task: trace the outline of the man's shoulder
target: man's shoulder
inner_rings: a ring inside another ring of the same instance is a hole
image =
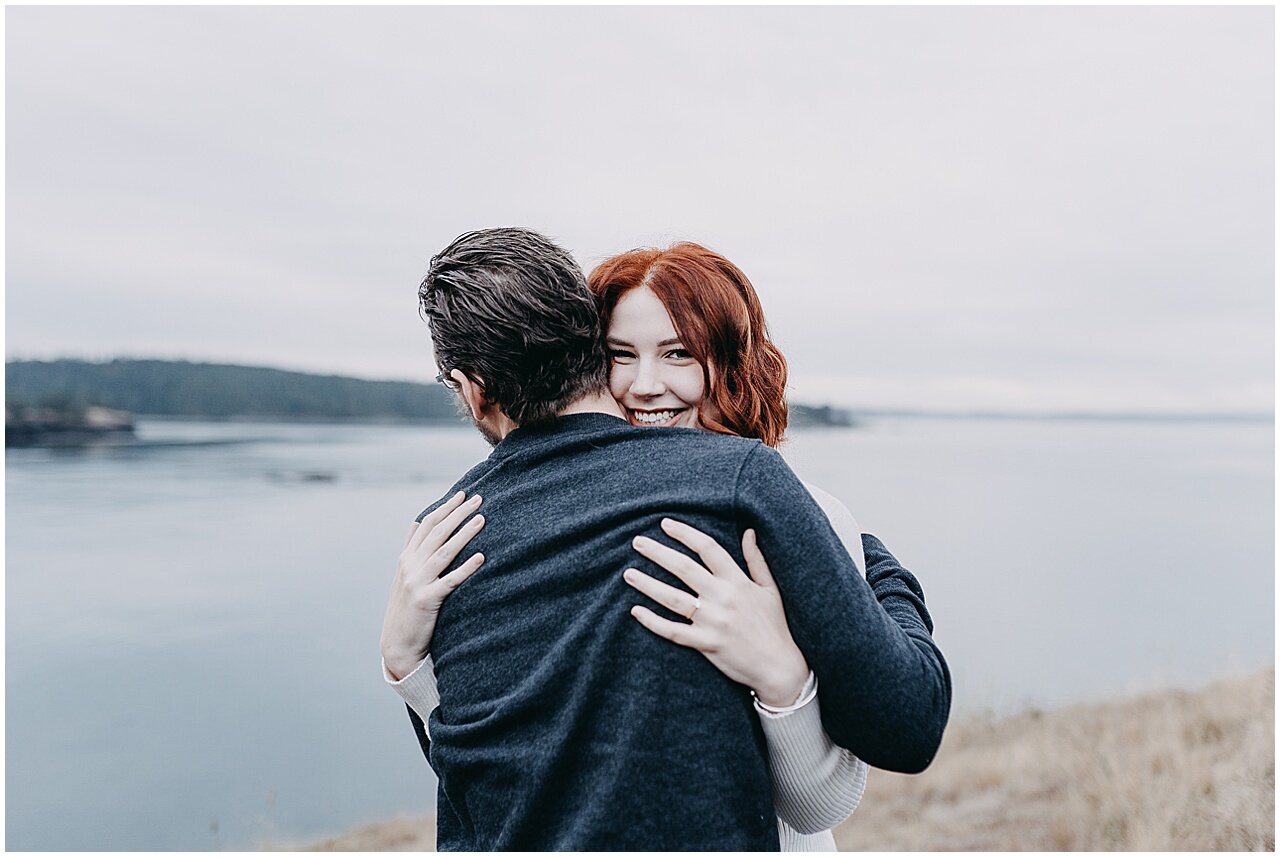
[[[689,428],[651,428],[634,426],[615,418],[594,414],[579,414],[512,435],[453,484],[440,498],[421,512],[420,520],[460,490],[469,492],[487,487],[486,498],[509,491],[513,486],[538,484],[554,492],[594,492],[608,495],[610,487],[621,484],[631,493],[639,480],[653,493],[672,489],[683,493],[726,492],[732,495],[748,462],[775,457],[781,462],[777,452],[756,439]]]
[[[599,506],[620,498],[623,505],[635,504],[638,489],[649,501],[710,503],[726,509],[735,503],[742,477],[757,457],[775,454],[758,440],[688,428],[632,426],[618,420],[572,436],[565,435],[559,441],[523,458],[511,474],[527,485],[535,481],[547,482],[546,491],[592,495]]]
[[[650,442],[660,444],[673,444],[704,455],[741,459],[758,449],[769,449],[760,440],[736,435],[713,432],[700,429],[682,428],[650,429],[637,427],[638,434]]]
[[[619,452],[628,460],[631,467],[651,470],[656,474],[681,475],[693,479],[711,479],[734,482],[750,462],[762,456],[777,454],[759,440],[689,428],[636,428],[619,447]]]
[[[492,457],[488,457],[475,465],[462,476],[456,480],[449,490],[421,511],[416,520],[420,522],[428,515],[447,501],[459,491],[464,491],[469,489],[486,473],[493,468],[494,464]]]

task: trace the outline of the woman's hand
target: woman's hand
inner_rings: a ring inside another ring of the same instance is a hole
[[[808,665],[790,634],[779,592],[751,529],[744,533],[742,547],[750,578],[714,539],[692,527],[669,518],[661,522],[664,532],[696,552],[703,563],[647,537],[635,537],[634,549],[684,582],[694,595],[664,583],[633,568],[624,571],[625,582],[670,610],[691,620],[687,624],[661,618],[646,607],[634,606],[630,613],[650,631],[677,644],[696,649],[728,677],[753,689],[762,703],[783,707],[795,703],[809,675]]]
[[[465,493],[459,492],[419,522],[411,524],[406,542],[400,554],[381,636],[381,652],[388,671],[397,681],[412,672],[425,656],[429,648],[439,610],[445,598],[481,566],[485,558],[478,552],[449,574],[442,574],[484,525],[484,518],[479,514],[462,524],[466,517],[480,507],[481,497],[477,495],[464,502]]]

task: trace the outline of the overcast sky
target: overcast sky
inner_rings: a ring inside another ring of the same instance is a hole
[[[721,251],[749,274],[792,370],[793,399],[875,407],[1272,411],[1274,398],[1273,10],[1266,7],[891,8],[316,8],[8,7],[6,352],[9,357],[181,356],[384,378],[428,379],[436,373],[415,293],[429,257],[463,230],[525,224],[559,239],[586,267],[630,247],[691,239]]]

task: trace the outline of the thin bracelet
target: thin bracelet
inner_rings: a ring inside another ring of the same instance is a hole
[[[761,710],[770,714],[783,714],[792,712],[801,708],[811,702],[816,695],[817,689],[816,677],[811,669],[797,701],[788,706],[774,706],[761,701],[754,690],[750,691],[755,705]]]

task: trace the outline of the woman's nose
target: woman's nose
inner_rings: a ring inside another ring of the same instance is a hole
[[[660,375],[655,366],[646,361],[640,361],[631,386],[631,391],[634,396],[649,397],[659,395],[665,391]]]

